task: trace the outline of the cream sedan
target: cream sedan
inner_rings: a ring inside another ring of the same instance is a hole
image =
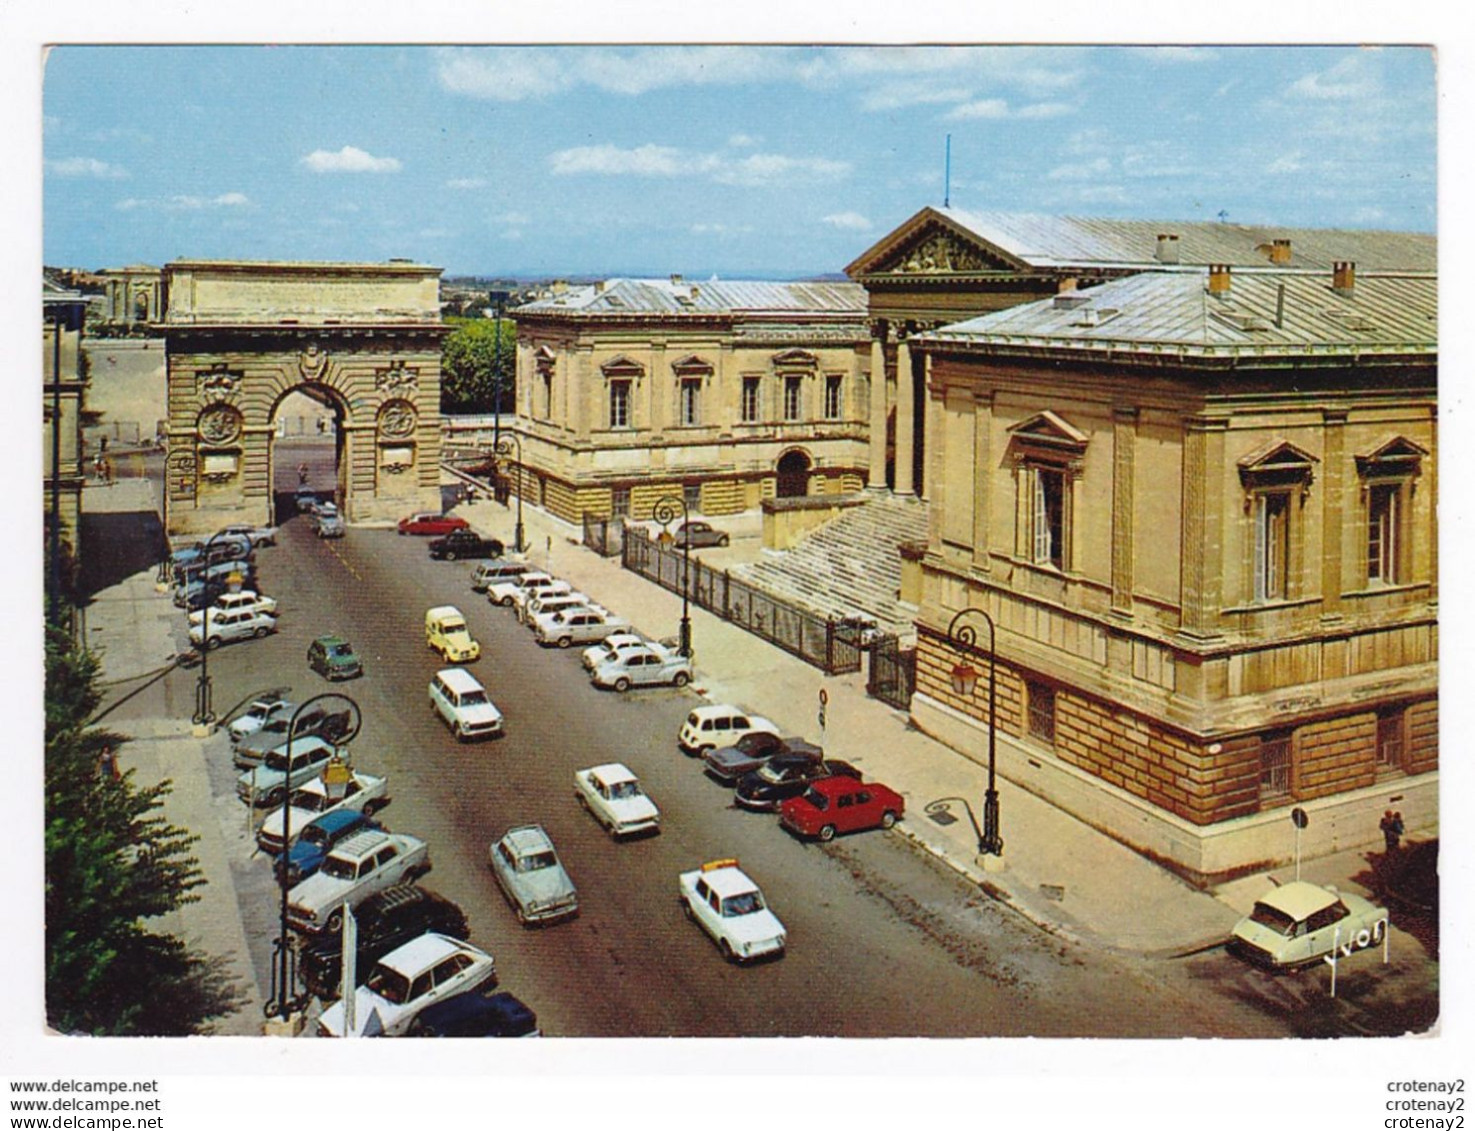
[[[621,763],[611,763],[576,771],[574,775],[575,794],[581,805],[614,837],[629,836],[640,833],[660,831],[660,816],[657,806],[644,791],[634,773]]]

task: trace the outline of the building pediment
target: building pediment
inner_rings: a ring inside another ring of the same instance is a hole
[[[1063,451],[1081,452],[1088,444],[1088,436],[1052,411],[1045,410],[1008,429],[1014,439],[1020,443]]]
[[[771,359],[773,366],[777,368],[816,368],[819,363],[818,357],[809,351],[797,348],[792,348],[773,355]]]
[[[623,354],[621,354],[601,364],[600,369],[602,374],[607,378],[642,378],[645,373],[645,366]]]
[[[1401,475],[1416,474],[1420,468],[1422,460],[1428,456],[1428,449],[1399,434],[1385,441],[1369,452],[1354,456],[1360,475]]]
[[[715,370],[713,365],[710,361],[692,353],[672,363],[672,370],[678,374],[693,376],[710,374]]]
[[[1026,263],[964,228],[944,213],[927,207],[870,248],[844,269],[851,279],[872,275],[939,275],[1028,270]]]

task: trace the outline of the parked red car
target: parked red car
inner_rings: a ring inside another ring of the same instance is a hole
[[[783,801],[780,805],[780,824],[801,836],[812,836],[828,843],[836,834],[875,828],[890,829],[904,814],[904,798],[888,787],[878,782],[864,782],[854,777],[834,776],[814,782],[803,795]]]
[[[426,535],[443,536],[457,530],[469,528],[469,523],[464,519],[457,516],[439,514],[432,512],[422,512],[403,518],[398,524],[398,532],[402,535]]]

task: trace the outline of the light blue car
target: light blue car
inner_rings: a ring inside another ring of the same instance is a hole
[[[489,849],[489,859],[494,876],[522,925],[541,923],[576,915],[578,908],[577,894],[573,883],[560,861],[550,838],[540,825],[513,827]]]

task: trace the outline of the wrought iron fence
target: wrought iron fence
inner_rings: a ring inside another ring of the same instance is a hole
[[[582,520],[583,534],[582,543],[603,557],[613,557],[621,554],[624,534],[623,520],[618,517],[601,517],[585,512]]]
[[[908,711],[916,682],[916,650],[901,650],[898,638],[891,634],[881,634],[870,646],[870,661],[867,679],[867,694],[900,709]]]
[[[664,546],[638,528],[624,528],[621,565],[680,595],[685,574],[688,600],[833,675],[860,671],[862,650],[859,635],[845,630],[835,618],[824,618],[692,558],[687,576],[685,553],[676,546]]]

